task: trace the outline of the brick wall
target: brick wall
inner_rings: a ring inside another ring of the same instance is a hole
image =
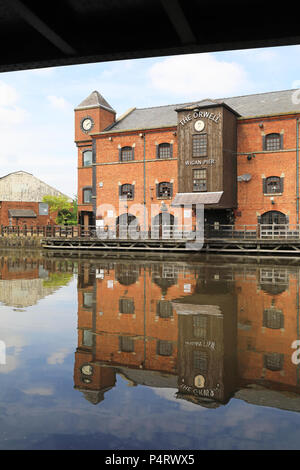
[[[33,210],[37,216],[33,218],[18,218],[18,225],[22,226],[26,225],[28,227],[35,225],[44,226],[50,224],[55,224],[56,214],[50,214],[50,210],[48,215],[39,215],[39,203],[35,202],[24,202],[2,201],[0,204],[0,225],[7,226],[9,225],[9,216],[8,211],[11,209],[26,209]],[[17,219],[12,217],[12,225],[17,225]]]

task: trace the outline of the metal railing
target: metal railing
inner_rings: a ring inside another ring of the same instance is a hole
[[[54,226],[50,225],[46,226],[0,226],[0,236],[6,236],[10,235],[21,236],[36,236],[46,238],[89,238],[112,239],[142,239],[181,240],[179,239],[191,240],[196,238],[213,239],[248,240],[260,239],[285,240],[300,240],[300,225],[292,224],[287,225],[281,224],[235,225],[223,225],[215,223],[205,225],[203,230],[197,230],[193,227],[173,225],[153,225],[146,231],[137,225],[121,226],[107,226],[103,227],[95,226]]]

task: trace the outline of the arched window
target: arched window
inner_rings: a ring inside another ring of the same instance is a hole
[[[171,302],[166,300],[158,300],[157,302],[156,311],[157,315],[162,318],[168,318],[173,316],[173,308]]]
[[[116,266],[115,273],[115,279],[121,284],[125,286],[128,286],[134,284],[138,281],[140,273],[138,267],[133,265],[127,264],[119,264]]]
[[[172,196],[172,190],[173,186],[172,183],[166,182],[162,182],[157,185],[157,197],[160,198],[171,198]]]
[[[269,151],[273,151],[282,149],[282,142],[283,138],[281,134],[277,133],[271,133],[265,136],[264,137],[264,141],[263,150]]]
[[[119,350],[123,352],[134,352],[134,339],[133,337],[125,336],[119,336]]]
[[[83,152],[83,166],[91,166],[92,164],[92,152],[91,150],[87,150]]]
[[[283,178],[281,178],[277,176],[271,176],[264,179],[263,180],[263,190],[264,194],[271,194],[282,193],[283,191]]]
[[[84,188],[83,191],[83,203],[91,203],[92,201],[92,188]]]
[[[270,307],[272,308],[265,309],[263,313],[263,326],[272,329],[280,329],[284,327],[284,316],[282,310],[276,309],[274,307]]]
[[[131,200],[134,199],[134,185],[130,184],[124,184],[119,187],[119,192],[120,198],[126,198]]]
[[[272,224],[277,224],[279,225],[288,223],[286,215],[278,211],[269,211],[261,215],[260,219],[260,223],[263,224],[271,225]]]
[[[171,148],[171,144],[167,143],[162,143],[158,145],[157,146],[157,158],[160,159],[164,159],[171,158],[172,156]]]
[[[283,369],[284,357],[284,355],[279,353],[270,353],[264,355],[264,367],[272,371],[279,371]]]
[[[172,342],[163,340],[158,340],[157,343],[156,353],[159,355],[164,356],[171,356],[173,351],[173,346]]]
[[[120,149],[120,161],[124,162],[126,161],[130,161],[134,160],[133,149],[133,148],[129,146],[125,146]]]
[[[134,301],[134,299],[130,298],[120,298],[119,301],[119,312],[123,314],[134,314],[135,310]]]

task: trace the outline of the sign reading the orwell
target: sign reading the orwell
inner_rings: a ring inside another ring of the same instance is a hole
[[[187,115],[181,120],[180,119],[180,124],[183,126],[187,123],[193,120],[193,119],[206,118],[216,123],[219,123],[220,121],[221,114],[217,114],[205,111],[194,111],[194,112]]]

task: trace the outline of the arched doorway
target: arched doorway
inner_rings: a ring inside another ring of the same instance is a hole
[[[287,217],[284,213],[277,211],[268,211],[261,215],[260,219],[260,223],[262,224],[271,225],[279,225],[286,224],[288,223],[287,218]]]
[[[134,236],[137,232],[139,227],[137,218],[133,215],[129,213],[124,213],[117,217],[116,222],[116,231],[117,237],[122,238],[126,238],[129,236],[128,235],[133,238],[135,238],[135,236]]]
[[[174,215],[170,214],[170,213],[166,211],[158,214],[152,219],[152,225],[151,230],[153,239],[154,238],[171,238],[174,229],[175,223],[175,219]]]

